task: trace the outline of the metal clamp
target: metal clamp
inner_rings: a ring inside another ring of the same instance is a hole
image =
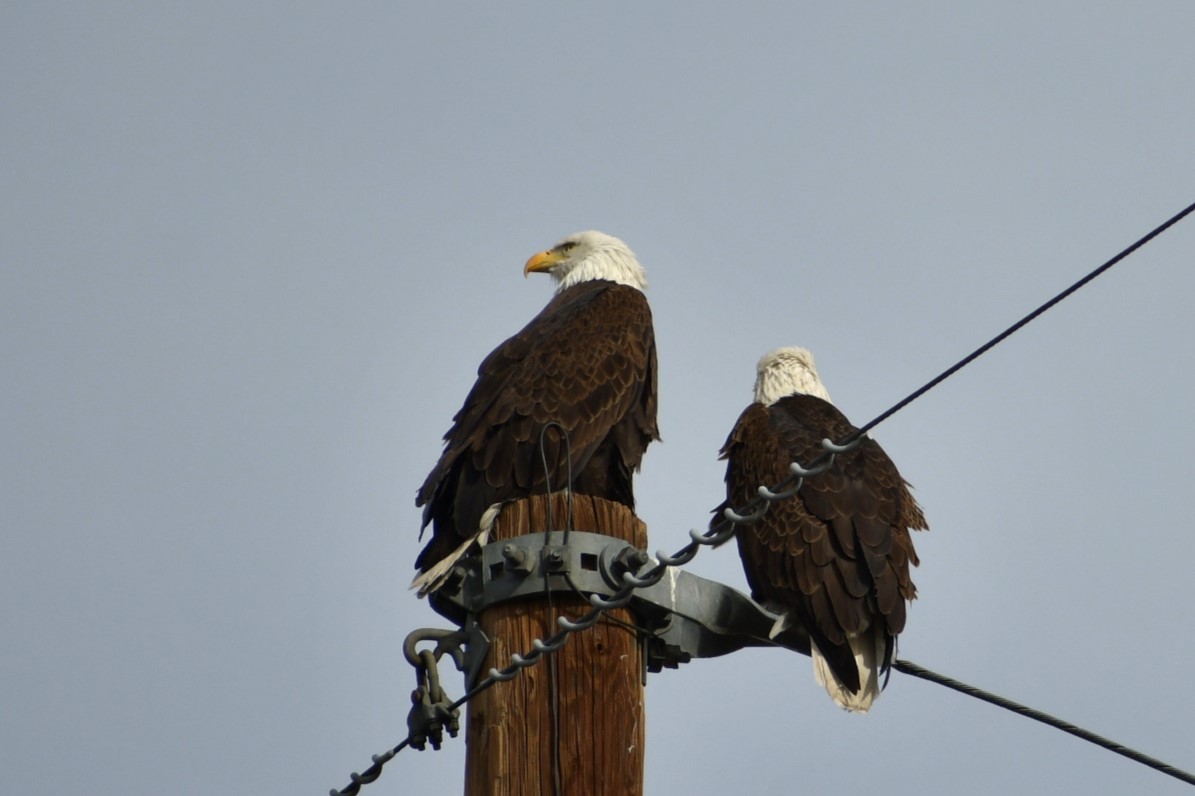
[[[444,654],[451,656],[459,671],[464,669],[464,654],[460,646],[467,640],[466,632],[434,629],[420,629],[408,635],[403,645],[404,655],[416,670],[417,686],[411,696],[413,705],[408,715],[410,746],[423,751],[429,741],[434,749],[440,749],[445,728],[452,738],[459,733],[459,709],[452,709],[452,702],[441,686],[437,663]],[[416,645],[422,641],[437,641],[434,649],[417,650]]]
[[[621,539],[582,531],[557,532],[524,535],[483,546],[480,556],[462,561],[455,585],[442,588],[438,597],[452,606],[454,614],[467,613],[469,622],[493,605],[520,598],[542,596],[545,591],[611,598],[640,572],[655,565],[655,559]],[[626,603],[636,616],[636,623],[647,631],[647,668],[654,673],[699,658],[722,656],[748,646],[779,646],[808,655],[810,648],[807,633],[790,627],[773,638],[769,635],[778,618],[736,589],[671,567],[657,583],[637,588]]]

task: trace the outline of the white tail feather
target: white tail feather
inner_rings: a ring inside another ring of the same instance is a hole
[[[849,637],[848,641],[851,647],[860,676],[860,690],[853,694],[835,675],[816,644],[811,641],[811,651],[815,680],[824,687],[834,701],[849,712],[866,713],[880,694],[880,669],[885,653],[885,641],[882,629],[874,628]]]
[[[415,577],[409,587],[411,589],[418,589],[417,596],[422,598],[442,587],[456,562],[466,555],[471,546],[475,543],[482,546],[486,544],[503,504],[498,503],[489,507],[482,515],[477,532],[467,539],[450,554]]]

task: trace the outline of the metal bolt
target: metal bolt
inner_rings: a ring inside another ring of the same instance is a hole
[[[507,569],[513,571],[529,572],[530,570],[527,551],[512,543],[508,543],[502,547],[502,555],[505,560]]]

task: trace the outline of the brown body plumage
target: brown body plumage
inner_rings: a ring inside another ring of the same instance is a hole
[[[894,661],[896,637],[905,627],[906,603],[917,595],[909,567],[918,563],[909,530],[927,528],[925,518],[896,467],[874,439],[864,438],[852,451],[838,455],[830,471],[807,478],[796,496],[773,504],[760,520],[737,529],[737,542],[753,597],[805,630],[836,682],[822,682],[838,702],[851,710],[865,711],[878,693],[880,677]],[[727,502],[716,511],[715,522],[725,506],[743,507],[755,496],[760,485],[774,486],[790,475],[789,464],[795,460],[807,466],[824,454],[820,440],[841,441],[857,429],[827,400],[811,395],[791,394],[768,403],[755,402],[742,413],[721,452],[727,463]],[[808,370],[817,378],[809,357]]]

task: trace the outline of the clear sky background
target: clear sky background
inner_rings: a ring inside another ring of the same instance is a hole
[[[553,4],[5,3],[0,19],[0,791],[63,794],[325,794],[403,737],[413,675],[399,648],[409,630],[445,623],[408,592],[420,516],[412,500],[483,357],[549,300],[550,279],[522,279],[523,260],[570,232],[593,227],[625,238],[648,269],[659,350],[661,444],[649,449],[636,489],[655,549],[677,549],[722,498],[720,443],[750,397],[755,360],[777,345],[808,345],[838,406],[862,425],[1050,296],[1195,199],[1195,4],[1176,2],[605,4],[585,10]],[[918,537],[920,594],[901,640],[901,657],[1041,708],[1190,770],[1195,768],[1191,530],[1195,218],[1171,231],[878,428],[875,434],[916,488],[933,530]],[[1043,726],[899,673],[869,716],[844,715],[814,683],[807,657],[757,649],[652,676],[648,682],[647,792],[1190,793],[1175,780]],[[404,751],[363,794],[459,793],[465,748],[461,737],[439,752]],[[731,546],[701,554],[691,570],[745,589]]]

